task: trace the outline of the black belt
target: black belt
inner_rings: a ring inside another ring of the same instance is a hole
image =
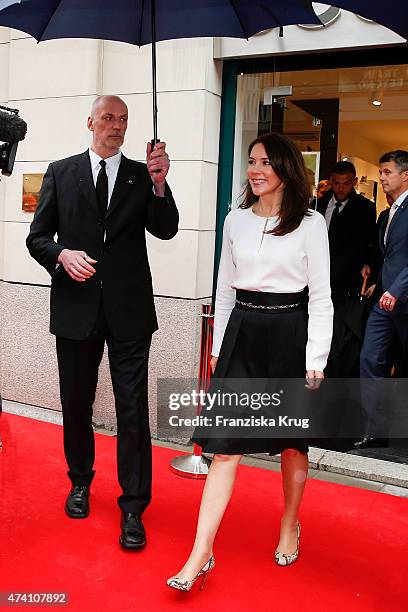
[[[240,289],[236,291],[236,306],[241,309],[257,311],[258,312],[283,312],[287,311],[298,310],[304,307],[306,302],[307,290],[295,293],[279,293],[259,292],[243,290]]]

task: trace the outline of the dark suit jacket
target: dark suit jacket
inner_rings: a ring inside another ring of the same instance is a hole
[[[389,210],[388,208],[382,211],[381,211],[377,219],[376,226],[376,230],[377,234],[376,239],[375,249],[373,261],[372,272],[370,279],[370,284],[377,283],[383,264],[383,249],[380,248],[380,233],[381,231],[383,236],[388,219],[389,214]],[[384,229],[382,227],[385,222]]]
[[[408,297],[408,196],[394,214],[388,232],[386,245],[384,247],[384,235],[388,220],[389,212],[384,213],[384,218],[382,223],[379,228],[379,247],[383,256],[383,264],[379,276],[382,292],[387,291],[392,295],[399,299],[394,310],[395,313],[408,313],[408,305],[407,301]]]
[[[87,338],[94,327],[102,297],[105,316],[110,330],[118,340],[133,340],[147,337],[157,329],[151,277],[146,248],[145,229],[158,238],[170,240],[178,231],[178,212],[170,190],[166,184],[166,196],[160,199],[153,194],[151,180],[145,165],[122,156],[114,189],[104,224],[100,216],[88,151],[82,154],[51,163],[45,175],[37,208],[27,241],[28,252],[51,274],[50,332],[65,338],[79,340]],[[57,258],[64,248],[84,251],[97,262],[95,275],[83,283],[71,279],[61,265],[56,269]]]
[[[341,212],[334,228],[329,231],[330,262],[331,270],[331,286],[333,294],[348,292],[354,293],[360,290],[362,282],[360,271],[364,264],[373,265],[374,249],[376,238],[376,214],[375,205],[368,199],[358,194],[353,190],[350,195],[347,203]],[[317,210],[324,216],[333,193],[330,189],[322,198],[317,199]]]

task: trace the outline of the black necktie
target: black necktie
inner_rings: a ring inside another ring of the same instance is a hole
[[[329,227],[329,234],[333,231],[337,223],[340,213],[340,206],[342,206],[343,202],[340,202],[336,201],[335,204],[335,208],[333,211]]]
[[[99,163],[101,167],[97,177],[96,187],[96,191],[99,207],[100,213],[103,220],[105,218],[108,205],[108,179],[106,171],[106,161],[102,159]]]

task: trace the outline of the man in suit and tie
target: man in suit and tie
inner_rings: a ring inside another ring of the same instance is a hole
[[[152,334],[157,328],[150,269],[146,250],[145,229],[160,239],[170,240],[178,230],[178,211],[165,179],[170,165],[164,144],[147,145],[147,165],[126,158],[120,151],[127,130],[128,112],[126,104],[118,96],[101,96],[94,101],[87,125],[92,134],[92,145],[86,152],[50,164],[44,178],[38,205],[27,241],[29,252],[51,275],[50,330],[56,337],[64,431],[64,449],[72,487],[66,500],[65,511],[70,518],[86,518],[89,513],[90,486],[94,475],[94,436],[92,426],[92,408],[95,398],[99,367],[106,342],[115,401],[117,424],[117,457],[118,477],[122,492],[117,501],[121,510],[121,527],[120,542],[123,548],[133,550],[142,549],[147,540],[141,515],[151,501],[151,443],[149,426],[147,388],[149,352]]]
[[[380,181],[385,194],[392,199],[393,203],[384,219],[379,231],[379,244],[383,257],[383,263],[379,274],[374,297],[374,304],[368,319],[360,362],[361,379],[371,379],[365,382],[363,397],[363,404],[367,417],[366,435],[354,445],[359,449],[386,445],[387,417],[383,410],[383,386],[374,381],[387,377],[389,350],[395,340],[399,339],[405,354],[408,346],[408,173],[408,151],[398,150],[384,154],[380,159]]]
[[[333,342],[326,372],[330,377],[359,376],[359,350],[355,351],[355,356],[349,355],[346,360],[341,354],[344,335],[343,318],[350,298],[358,295],[362,285],[364,275],[370,275],[376,231],[376,215],[375,206],[372,202],[354,191],[357,183],[356,170],[350,161],[340,161],[335,164],[330,175],[331,189],[322,197],[317,200],[317,210],[325,217],[328,229],[329,239],[332,299],[334,307]]]

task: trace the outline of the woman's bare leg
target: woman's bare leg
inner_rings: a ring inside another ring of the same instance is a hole
[[[297,546],[297,534],[296,530],[298,519],[298,514],[304,491],[308,470],[308,455],[295,449],[287,449],[282,452],[281,459],[282,484],[283,488],[285,506],[283,515],[281,520],[280,537],[279,543],[277,548],[281,553],[288,554],[293,554]]]
[[[181,580],[192,580],[212,555],[214,540],[231,496],[235,481],[237,469],[242,455],[214,455],[206,481],[202,496],[194,545],[187,562],[177,576]]]

